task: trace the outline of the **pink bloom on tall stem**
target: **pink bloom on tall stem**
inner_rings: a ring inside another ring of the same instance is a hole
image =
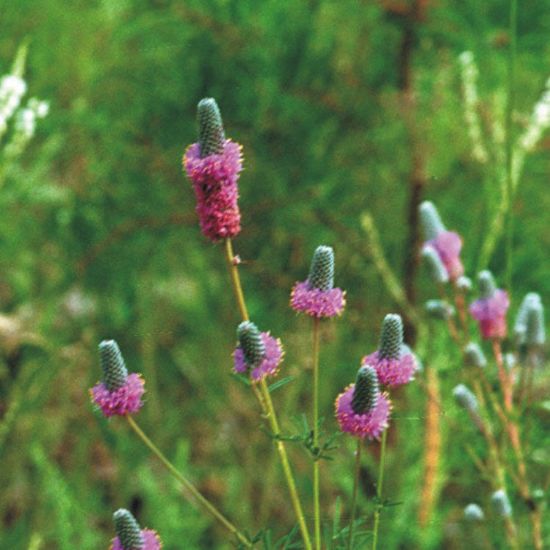
[[[413,353],[403,344],[403,325],[401,317],[396,314],[387,314],[384,319],[382,325],[379,348],[377,351],[366,356],[362,360],[361,364],[364,366],[372,366],[376,370],[380,384],[390,387],[396,387],[410,382],[413,378],[414,374],[418,367],[416,359]]]
[[[202,232],[208,238],[215,241],[236,236],[240,231],[240,213],[238,205],[238,176],[242,168],[242,146],[228,139],[224,141],[223,152],[218,154],[214,153],[201,158],[200,146],[198,142],[189,146],[184,156],[183,163],[188,176],[192,181],[197,201],[196,210],[198,214]]]
[[[479,284],[481,297],[470,305],[470,313],[479,323],[481,334],[484,339],[501,339],[505,337],[507,333],[506,314],[510,304],[509,298],[507,292],[501,289],[497,289],[490,271],[482,271],[479,276]]]
[[[90,391],[92,401],[98,405],[106,417],[117,415],[123,416],[136,413],[142,406],[142,396],[144,392],[144,381],[138,373],[128,374],[123,357],[115,340],[104,340],[99,344],[100,360],[103,371],[103,380],[94,386]]]
[[[255,324],[249,321],[245,321],[239,325],[237,333],[238,334],[239,342],[234,352],[234,372],[242,374],[249,372],[253,382],[258,382],[268,376],[274,376],[278,373],[280,365],[284,357],[284,353],[280,339],[275,338],[268,332],[260,332],[257,328]]]
[[[382,433],[388,426],[391,406],[387,394],[383,393],[379,394],[375,404],[372,409],[363,414],[357,413],[353,410],[352,406],[355,384],[351,383],[337,398],[335,404],[335,410],[337,419],[341,430],[359,438],[378,439]]]
[[[313,317],[322,318],[328,318],[342,314],[345,305],[345,292],[333,286],[334,278],[334,253],[332,248],[327,246],[319,246],[315,251],[312,259],[309,276],[306,281],[296,283],[292,289],[290,305],[296,311],[305,313]]]

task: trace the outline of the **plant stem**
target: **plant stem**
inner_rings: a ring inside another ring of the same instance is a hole
[[[200,505],[204,508],[227,529],[236,536],[238,540],[248,548],[252,548],[252,544],[248,538],[242,533],[212,504],[196,489],[194,485],[183,476],[147,436],[131,416],[127,415],[126,418],[130,426],[133,430],[144,443],[161,462],[166,468],[194,498]]]
[[[305,518],[288,458],[284,443],[280,438],[280,430],[277,418],[269,390],[264,378],[259,382],[260,392],[255,384],[252,385],[255,395],[270,426],[281,462],[294,510],[300,529],[304,544],[305,550],[311,550],[312,548],[310,537]],[[238,269],[238,261],[234,254],[231,239],[225,239],[225,255],[228,268],[230,272],[233,290],[238,306],[242,320],[245,321],[250,320],[246,306]]]
[[[350,525],[349,526],[348,550],[351,550],[353,546],[354,530],[354,526],[356,511],[357,497],[358,491],[359,479],[361,460],[361,439],[357,437],[356,457],[355,461],[354,478],[354,482],[352,498],[351,513]]]
[[[313,447],[316,452],[319,446],[319,359],[320,337],[320,319],[314,316],[313,321],[313,424],[312,428],[313,432]],[[321,531],[320,508],[320,474],[318,457],[315,457],[313,463],[314,522],[315,542],[315,546],[316,550],[320,550],[321,546]]]
[[[387,429],[383,431],[379,467],[377,489],[377,506],[375,511],[374,520],[373,539],[372,550],[376,550],[377,546],[378,538],[379,524],[382,499],[382,494],[384,474],[384,468],[386,449],[387,433]]]
[[[238,260],[234,255],[231,238],[227,238],[224,242],[225,244],[225,255],[232,282],[232,286],[239,309],[241,317],[243,321],[248,321],[249,317],[240,280],[238,269]]]
[[[311,541],[305,518],[297,490],[293,474],[289,463],[285,445],[280,438],[280,430],[278,422],[269,391],[264,378],[260,383],[260,387],[266,408],[266,416],[268,420],[275,439],[277,448],[289,490],[293,506],[299,525],[306,550],[312,550]]]

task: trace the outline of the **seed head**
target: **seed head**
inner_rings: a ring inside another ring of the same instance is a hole
[[[251,368],[258,366],[265,357],[266,349],[259,330],[255,324],[249,321],[244,321],[238,326],[237,333],[239,344],[243,352],[246,363]]]
[[[353,411],[357,414],[365,414],[372,410],[376,405],[380,394],[378,378],[375,369],[371,366],[363,366],[358,370],[351,405]]]
[[[315,251],[312,260],[308,280],[309,285],[313,288],[317,288],[323,291],[327,291],[333,289],[334,279],[334,253],[332,248],[328,246],[319,246]]]
[[[142,550],[144,547],[144,538],[140,527],[133,515],[127,509],[118,509],[113,515],[115,525],[115,529],[120,542],[124,550]]]
[[[115,340],[104,340],[99,345],[100,361],[103,372],[103,382],[106,388],[111,392],[119,389],[126,383],[128,376],[128,372],[126,368],[125,363],[119,348]]]
[[[403,323],[400,315],[396,314],[389,314],[385,316],[382,326],[379,348],[379,357],[385,359],[399,359],[401,356],[403,341]]]
[[[197,110],[197,114],[199,130],[199,138],[200,156],[203,158],[213,154],[222,154],[225,141],[225,136],[221,114],[215,99],[211,98],[204,98],[198,103]]]

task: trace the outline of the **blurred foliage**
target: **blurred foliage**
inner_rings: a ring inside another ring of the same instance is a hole
[[[285,373],[297,379],[275,393],[287,434],[293,432],[293,416],[308,410],[310,324],[288,309],[289,288],[307,274],[311,252],[321,243],[335,246],[338,285],[347,289],[348,308],[342,320],[324,326],[322,402],[328,431],[333,431],[332,402],[339,389],[352,380],[360,358],[376,345],[379,324],[385,312],[399,308],[371,256],[361,216],[372,215],[389,266],[406,287],[410,272],[405,261],[409,245],[408,209],[417,162],[421,164],[422,195],[437,203],[447,225],[465,236],[464,261],[473,276],[492,205],[499,201],[499,189],[474,159],[465,125],[458,56],[465,49],[474,51],[480,70],[479,95],[491,108],[484,116],[497,116],[506,90],[507,14],[502,2],[349,1],[109,0],[67,2],[63,0],[0,0],[0,75],[8,72],[18,44],[29,41],[26,75],[31,94],[50,100],[50,112],[24,156],[6,172],[0,191],[0,285],[2,360],[0,367],[1,548],[106,548],[112,532],[111,512],[122,505],[136,513],[142,524],[160,531],[167,548],[223,548],[224,533],[182,499],[173,483],[117,419],[107,422],[92,410],[86,391],[100,376],[95,347],[103,337],[116,338],[131,369],[145,374],[149,396],[141,416],[146,429],[188,475],[239,524],[256,532],[268,525],[279,539],[292,523],[279,468],[248,390],[230,377],[230,358],[237,318],[220,247],[209,244],[199,232],[191,187],[180,171],[183,149],[196,139],[195,108],[200,97],[215,96],[220,106],[228,135],[244,145],[245,167],[240,184],[243,231],[235,242],[252,319],[284,340],[286,351]],[[464,459],[461,443],[446,447],[440,502],[428,530],[417,529],[418,486],[421,480],[424,391],[421,383],[398,395],[388,468],[388,496],[402,504],[387,509],[382,521],[383,548],[458,548],[473,544],[459,514],[470,498],[482,500],[475,470]],[[549,296],[547,215],[550,201],[546,188],[550,164],[548,135],[527,161],[515,202],[513,302],[532,289]],[[516,130],[520,132],[550,73],[549,14],[546,0],[534,0],[519,11]],[[332,515],[338,494],[346,507],[351,491],[352,445],[342,441],[335,461],[325,466],[324,506]],[[447,401],[461,360],[441,333],[428,359],[441,370],[442,393]],[[308,454],[296,444],[291,450],[302,491],[310,491]],[[376,452],[372,450],[364,474],[362,507],[370,514]],[[503,248],[500,241],[490,264],[498,278],[503,276]],[[429,280],[418,278],[419,301],[431,295]],[[530,434],[542,450],[547,443],[535,428]],[[422,6],[417,18],[407,11]]]

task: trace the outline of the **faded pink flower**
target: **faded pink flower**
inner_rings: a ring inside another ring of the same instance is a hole
[[[470,313],[479,323],[481,334],[484,339],[505,338],[507,332],[506,317],[506,313],[509,307],[510,303],[508,295],[506,291],[496,288],[491,296],[480,298],[470,305]]]
[[[426,242],[425,246],[431,246],[437,253],[440,259],[447,271],[450,279],[454,281],[464,274],[464,268],[460,259],[460,253],[462,246],[462,240],[458,233],[444,230],[438,233],[436,237]]]

